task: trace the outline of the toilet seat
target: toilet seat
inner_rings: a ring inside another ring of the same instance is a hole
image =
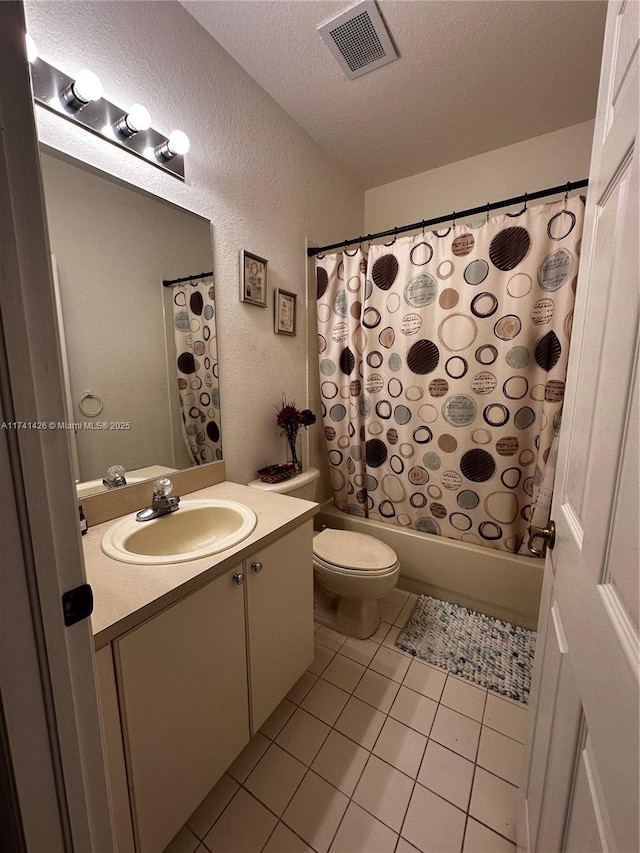
[[[377,577],[392,573],[398,567],[398,559],[396,554],[389,546],[369,535],[349,531],[326,529],[314,537],[313,542],[314,559],[319,566],[327,570],[362,577]]]

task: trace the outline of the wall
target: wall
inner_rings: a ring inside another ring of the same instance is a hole
[[[106,3],[26,2],[27,24],[44,59],[70,73],[89,66],[102,80],[106,98],[124,106],[139,101],[151,109],[154,127],[167,134],[177,126],[189,134],[192,148],[186,159],[187,180],[184,184],[110,144],[38,107],[39,138],[45,143],[213,221],[222,409],[222,439],[228,479],[248,483],[262,465],[285,458],[285,440],[279,436],[274,407],[284,392],[301,407],[306,404],[308,333],[305,307],[306,237],[324,244],[363,230],[363,188],[347,178],[321,151],[304,132],[176,2],[112,2]],[[298,336],[273,335],[273,294],[266,309],[238,302],[239,254],[242,247],[269,260],[269,288],[280,287],[298,294]]]
[[[130,422],[130,430],[79,430],[76,437],[81,480],[101,479],[110,465],[121,464],[128,470],[154,465],[183,468],[191,465],[180,430],[174,438],[171,425],[180,418],[174,347],[170,347],[172,375],[168,377],[163,298],[167,293],[160,283],[163,278],[172,278],[211,269],[211,242],[209,221],[54,157],[41,155],[51,250],[55,254],[61,301],[74,422]],[[86,418],[77,407],[81,397],[89,389],[101,398],[104,408],[97,419]],[[172,335],[172,307],[169,303],[169,331]]]
[[[364,234],[372,233],[477,206],[587,177],[589,170],[594,121],[589,121],[518,143],[368,190],[365,194],[365,219]]]

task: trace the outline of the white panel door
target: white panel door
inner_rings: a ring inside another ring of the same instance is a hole
[[[558,540],[547,558],[544,605],[532,702],[533,724],[528,741],[528,757],[519,811],[518,836],[520,849],[545,852],[638,851],[639,669],[638,610],[638,326],[639,304],[638,242],[638,85],[639,4],[633,0],[609,4],[569,372],[553,510]]]

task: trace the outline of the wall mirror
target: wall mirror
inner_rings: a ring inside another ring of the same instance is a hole
[[[213,278],[201,276],[212,270],[211,222],[47,149],[40,153],[57,300],[62,357],[65,377],[68,428],[79,499],[106,489],[105,478],[118,488],[119,479],[106,473],[114,466],[122,466],[127,484],[222,459]],[[162,280],[190,279],[165,288]]]

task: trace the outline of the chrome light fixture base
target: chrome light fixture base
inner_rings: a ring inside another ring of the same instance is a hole
[[[127,110],[117,106],[104,98],[84,104],[80,110],[66,103],[63,93],[69,90],[74,82],[73,78],[38,57],[30,64],[34,101],[39,105],[76,124],[81,126],[103,139],[141,158],[146,162],[183,181],[185,180],[184,156],[179,154],[172,156],[170,160],[158,156],[154,153],[168,144],[169,139],[152,128],[135,133],[128,136],[117,129],[127,114]]]

